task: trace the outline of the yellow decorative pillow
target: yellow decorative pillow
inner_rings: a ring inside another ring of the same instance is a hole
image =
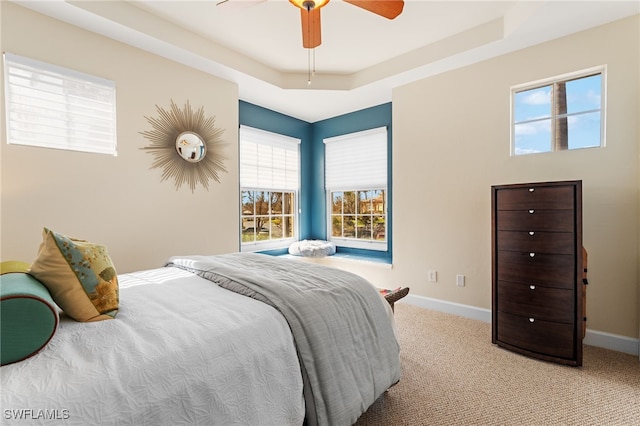
[[[75,320],[84,322],[111,319],[115,316],[118,310],[119,296],[119,287],[116,271],[105,246],[91,243],[87,241],[71,238],[44,228],[42,241],[37,257],[28,272],[47,287],[54,301],[64,312]]]

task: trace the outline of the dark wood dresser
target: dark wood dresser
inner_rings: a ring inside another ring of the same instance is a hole
[[[507,349],[536,358],[573,366],[582,366],[582,341],[585,329],[584,305],[586,280],[583,276],[584,266],[582,240],[582,181],[562,181],[524,184],[498,185],[492,186],[492,342]]]

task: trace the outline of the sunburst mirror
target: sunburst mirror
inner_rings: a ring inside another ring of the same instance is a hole
[[[199,182],[208,190],[210,179],[220,182],[219,172],[227,172],[223,164],[224,157],[220,151],[223,144],[221,137],[224,130],[214,126],[215,122],[215,116],[205,118],[204,106],[193,112],[188,100],[182,110],[171,99],[170,110],[157,106],[158,118],[150,117],[145,117],[154,130],[139,132],[152,143],[142,148],[156,157],[149,169],[159,168],[163,169],[161,182],[174,177],[177,191],[183,184],[187,183],[193,193]]]

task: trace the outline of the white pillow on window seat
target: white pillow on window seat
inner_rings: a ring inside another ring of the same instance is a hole
[[[334,243],[323,240],[302,240],[291,244],[288,251],[291,255],[307,257],[323,257],[335,254],[336,252],[336,247]]]

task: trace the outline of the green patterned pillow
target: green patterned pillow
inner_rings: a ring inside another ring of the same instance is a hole
[[[91,243],[87,241],[71,238],[44,228],[42,241],[37,257],[31,266],[29,273],[44,284],[48,289],[54,301],[68,315],[79,322],[113,319],[118,311],[119,297],[119,287],[116,271],[105,246]]]

